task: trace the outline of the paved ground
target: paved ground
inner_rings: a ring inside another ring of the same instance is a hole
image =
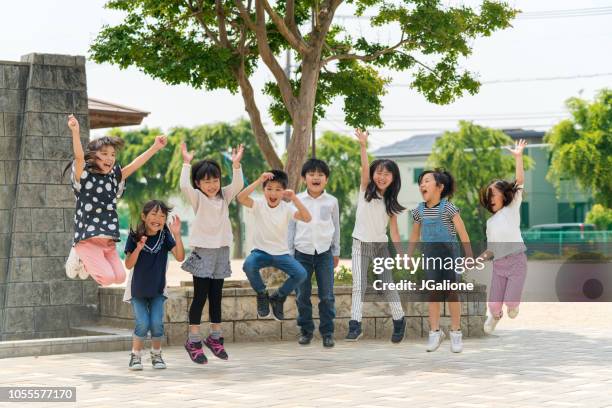
[[[407,342],[397,345],[379,341],[367,341],[351,344],[339,341],[336,348],[327,351],[317,343],[303,348],[294,343],[229,344],[230,361],[213,360],[206,366],[197,366],[188,361],[184,349],[172,348],[165,351],[168,369],[153,371],[147,358],[144,371],[136,373],[127,370],[128,357],[125,352],[95,353],[5,359],[1,361],[0,386],[77,386],[77,404],[48,404],[44,406],[117,407],[119,402],[130,406],[181,407],[325,407],[329,406],[370,407],[612,407],[612,304],[531,304],[523,304],[519,319],[502,321],[495,336],[466,340],[463,354],[451,354],[447,341],[436,353],[425,353],[424,342]],[[0,406],[43,406],[38,404],[0,403]]]

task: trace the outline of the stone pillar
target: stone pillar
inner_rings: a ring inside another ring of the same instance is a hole
[[[88,108],[84,57],[46,54],[28,54],[19,62],[0,62],[0,306],[0,332],[2,340],[66,336],[70,335],[70,327],[93,321],[97,315],[97,285],[91,280],[81,281],[66,279],[64,265],[72,242],[75,201],[69,182],[69,173],[62,177],[63,170],[72,158],[71,133],[67,126],[67,116],[74,112],[81,125],[81,142],[86,143],[89,137]]]

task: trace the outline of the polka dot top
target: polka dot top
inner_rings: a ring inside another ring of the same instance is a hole
[[[73,161],[71,177],[73,190],[77,200],[74,221],[74,244],[82,240],[98,236],[104,236],[109,237],[116,241],[120,240],[118,217],[116,210],[117,206],[117,198],[121,197],[125,188],[125,182],[121,180],[122,176],[121,168],[117,163],[108,174],[94,173],[86,166],[82,173],[79,181],[75,181]]]

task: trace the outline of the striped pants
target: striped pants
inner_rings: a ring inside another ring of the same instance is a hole
[[[388,250],[387,243],[366,243],[353,238],[352,253],[352,280],[353,278],[352,291],[351,320],[362,321],[364,297],[367,287],[367,273],[370,265],[375,257],[389,257],[390,255]],[[399,320],[403,318],[404,314],[399,295],[397,291],[384,290],[391,309],[393,320]],[[386,269],[381,275],[383,282],[388,283],[393,282],[392,271]]]

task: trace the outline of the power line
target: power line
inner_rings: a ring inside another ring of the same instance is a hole
[[[603,73],[581,74],[565,76],[538,77],[526,78],[520,78],[498,79],[491,80],[481,81],[481,84],[485,85],[494,84],[515,83],[526,82],[539,82],[552,81],[563,80],[584,79],[609,76],[612,76],[612,72],[605,72]],[[410,87],[410,84],[390,84],[389,87]]]
[[[384,115],[383,118],[385,122],[390,121],[414,121],[418,122],[423,121],[438,120],[442,121],[475,120],[524,120],[550,118],[552,119],[567,116],[567,112],[557,111],[550,111],[548,112],[507,113],[479,114],[465,114],[443,115]],[[326,116],[327,121],[329,118],[338,119],[343,119],[345,116],[332,114]]]

